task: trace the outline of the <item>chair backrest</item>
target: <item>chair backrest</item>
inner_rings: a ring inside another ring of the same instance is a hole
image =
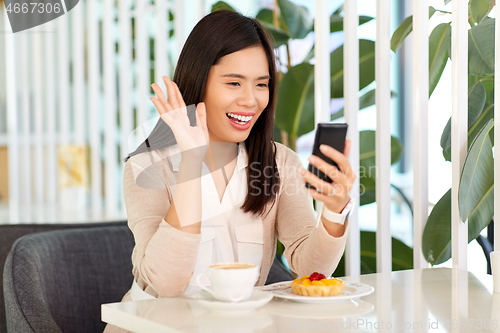
[[[101,304],[105,303],[118,302],[129,289],[133,280],[131,256],[134,245],[133,235],[127,226],[111,226],[46,232],[24,236],[15,242],[6,261],[3,278],[8,332],[103,332],[105,325],[101,320]]]

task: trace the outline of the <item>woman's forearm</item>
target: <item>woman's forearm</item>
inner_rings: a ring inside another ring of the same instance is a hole
[[[177,183],[173,197],[173,201],[166,215],[165,219],[170,225],[179,230],[191,233],[200,233],[201,227],[202,208],[201,193],[202,160],[196,159],[182,159],[179,165],[179,174]]]

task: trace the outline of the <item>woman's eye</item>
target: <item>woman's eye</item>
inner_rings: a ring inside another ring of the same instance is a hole
[[[264,87],[264,88],[268,87],[268,85],[264,83],[258,84],[259,87]]]
[[[237,82],[230,82],[227,84],[234,86],[239,86],[239,83]]]

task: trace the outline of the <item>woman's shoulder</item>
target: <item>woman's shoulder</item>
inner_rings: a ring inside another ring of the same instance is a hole
[[[292,164],[298,164],[296,163],[302,164],[299,157],[296,152],[291,149],[283,144],[278,142],[275,142],[276,148],[276,161],[278,166],[282,166]]]

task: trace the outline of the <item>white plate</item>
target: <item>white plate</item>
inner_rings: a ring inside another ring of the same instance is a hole
[[[345,282],[345,286],[344,289],[340,295],[328,297],[319,297],[303,296],[294,294],[290,286],[292,281],[283,282],[272,285],[266,286],[263,288],[276,297],[292,300],[296,302],[312,304],[323,304],[343,302],[351,299],[365,296],[371,294],[375,289],[371,286],[363,283],[349,282]]]
[[[246,301],[240,302],[227,302],[215,300],[211,294],[204,292],[202,297],[205,299],[197,299],[197,302],[203,306],[213,311],[230,312],[241,312],[250,311],[260,307],[271,301],[274,295],[270,293],[258,290],[254,290],[250,299]]]

